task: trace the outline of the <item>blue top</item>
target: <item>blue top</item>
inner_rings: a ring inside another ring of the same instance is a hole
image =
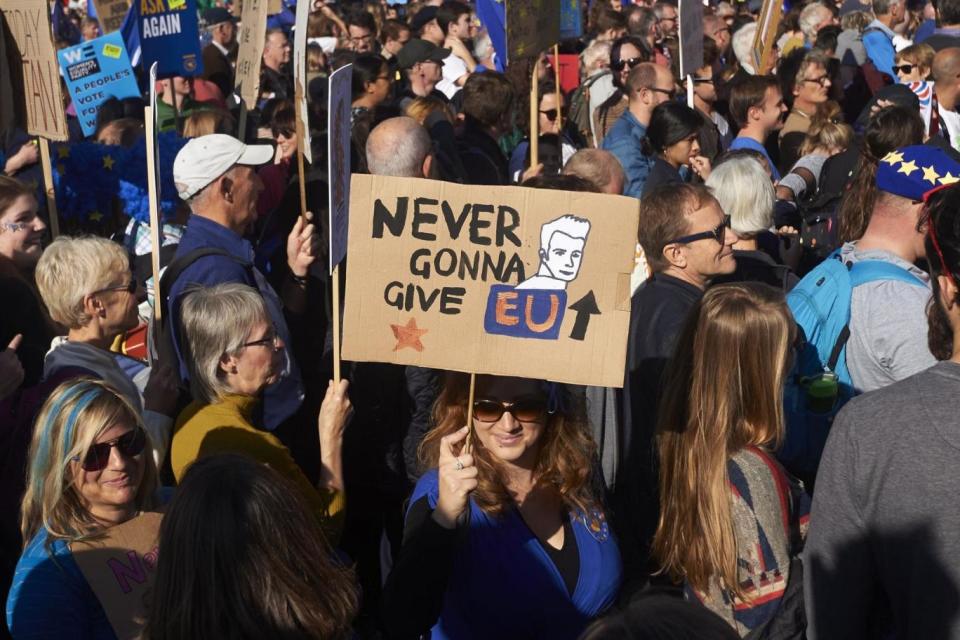
[[[304,396],[300,374],[291,352],[291,338],[279,297],[261,273],[254,267],[246,268],[241,264],[225,256],[212,255],[200,258],[184,270],[171,288],[169,297],[171,309],[167,310],[167,323],[174,317],[179,318],[180,296],[189,284],[213,285],[230,282],[242,283],[258,289],[265,302],[275,328],[285,344],[283,374],[277,382],[267,387],[264,393],[263,408],[263,426],[271,431],[298,410]],[[192,214],[176,252],[175,260],[197,249],[211,247],[218,248],[252,264],[255,260],[252,244],[233,231],[205,217]],[[181,375],[185,380],[189,375],[179,345],[175,344],[180,364]],[[172,333],[176,343],[176,333]]]
[[[486,514],[470,499],[469,532],[455,553],[452,578],[448,583],[440,616],[430,633],[431,640],[481,638],[527,638],[576,639],[592,619],[604,612],[615,600],[622,578],[621,558],[617,544],[601,512],[595,511],[590,516],[570,515],[580,560],[580,570],[576,587],[571,596],[557,567],[516,510],[511,508],[498,519]],[[438,496],[438,471],[434,469],[421,476],[410,501],[411,506],[426,495],[431,509],[436,507]]]
[[[739,136],[732,141],[729,150],[747,149],[761,152],[765,157],[771,170],[774,180],[780,180],[781,176],[774,162],[773,162],[764,146],[752,138]]]
[[[878,70],[896,80],[897,76],[893,70],[896,53],[893,43],[894,32],[875,18],[868,26],[861,37],[868,57]]]
[[[603,139],[601,148],[614,154],[620,162],[626,175],[626,182],[623,194],[629,196],[640,198],[647,178],[653,165],[653,159],[645,155],[641,150],[647,127],[641,123],[637,119],[628,109],[614,124]]]
[[[918,27],[914,35],[914,43],[917,44],[921,43],[932,35],[933,35],[936,29],[936,21],[933,19],[926,19]]]
[[[115,640],[116,636],[102,606],[76,563],[66,541],[59,539],[53,542],[49,553],[45,546],[48,535],[46,529],[41,529],[24,550],[18,562],[6,605],[7,624],[14,638],[18,640],[38,639]]]

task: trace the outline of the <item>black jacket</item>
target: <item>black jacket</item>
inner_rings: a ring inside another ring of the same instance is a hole
[[[211,43],[202,49],[203,71],[203,78],[214,83],[220,89],[225,100],[233,93],[234,85],[234,71],[229,57],[220,50],[215,44]]]
[[[466,183],[474,185],[506,185],[510,184],[509,172],[507,159],[496,140],[483,128],[481,124],[470,116],[466,116],[465,124],[462,133],[457,142],[458,151],[466,174]]]
[[[684,181],[679,171],[658,155],[655,159],[642,190],[641,199],[646,198],[656,187],[668,184],[682,184]]]

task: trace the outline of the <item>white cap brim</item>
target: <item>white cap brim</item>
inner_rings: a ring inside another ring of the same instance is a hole
[[[235,163],[247,166],[258,166],[266,164],[273,160],[275,154],[274,147],[270,145],[247,145],[240,157]]]

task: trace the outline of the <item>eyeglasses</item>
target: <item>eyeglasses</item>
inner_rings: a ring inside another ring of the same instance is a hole
[[[271,347],[276,350],[279,348],[279,337],[276,331],[270,331],[267,335],[260,339],[254,341],[243,343],[240,348],[259,346]]]
[[[661,93],[667,96],[669,100],[673,100],[676,96],[676,92],[674,89],[668,90],[656,87],[641,87],[641,89],[646,89],[653,92]]]
[[[912,73],[915,66],[914,64],[905,64],[901,65],[893,65],[893,71],[897,74],[901,73],[908,74]]]
[[[121,285],[109,287],[94,291],[91,295],[99,293],[114,291],[125,291],[128,293],[133,294],[136,292],[138,284],[135,277],[131,276],[130,281],[125,285]]]
[[[542,419],[544,415],[548,413],[547,403],[545,398],[538,396],[526,396],[517,399],[513,402],[507,403],[489,399],[480,399],[475,401],[473,407],[474,417],[481,422],[488,423],[494,423],[501,419],[505,412],[509,412],[519,422],[536,422]]]
[[[730,225],[730,215],[724,215],[724,222],[713,229],[708,231],[698,233],[680,237],[665,243],[668,244],[687,244],[692,242],[711,238],[722,245],[724,241],[726,230]]]
[[[540,110],[540,113],[544,115],[550,122],[555,122],[557,118],[558,113],[558,109],[549,109],[547,110]],[[559,110],[559,114],[566,119],[566,108]]]
[[[807,82],[812,82],[818,84],[822,87],[826,87],[830,80],[828,75],[824,75],[817,78],[806,78],[802,81]]]
[[[616,71],[621,71],[627,67],[632,69],[636,66],[645,60],[641,57],[633,57],[625,60],[621,59],[611,63],[611,68]]]
[[[127,457],[137,457],[144,451],[146,444],[146,437],[143,429],[138,427],[115,439],[107,442],[92,444],[81,464],[82,469],[89,472],[100,471],[108,465],[112,447],[116,447],[121,454]],[[73,456],[73,461],[80,461],[80,456]]]
[[[693,77],[693,81],[695,85],[704,84],[714,84],[714,78],[705,78]]]

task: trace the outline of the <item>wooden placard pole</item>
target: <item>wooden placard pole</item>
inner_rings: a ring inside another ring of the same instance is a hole
[[[160,226],[158,204],[156,154],[155,143],[154,116],[152,107],[145,106],[145,122],[147,166],[147,179],[149,203],[151,250],[151,264],[154,287],[154,300],[153,309],[156,322],[162,322],[162,305],[159,299],[160,265]]]
[[[237,94],[239,98],[239,112],[237,134],[237,138],[242,142],[246,143],[246,126],[248,110],[246,103],[239,95],[239,90]]]
[[[473,407],[475,399],[475,393],[476,373],[470,373],[470,380],[467,407],[467,420],[468,432],[465,440],[463,450],[467,454],[472,453],[473,416]]]
[[[52,238],[57,238],[60,234],[58,212],[56,200],[56,196],[52,174],[52,169],[50,157],[49,140],[40,136],[39,141],[42,169],[46,196],[47,197],[49,222]]]
[[[562,111],[561,107],[562,101],[562,96],[560,70],[559,51],[559,45],[555,44],[553,48],[554,62],[555,85],[557,116],[557,122],[558,132],[562,133],[563,125]]]
[[[538,85],[539,71],[539,55],[533,64],[530,99],[530,168],[535,168],[539,163],[538,145],[539,129],[539,89]]]
[[[295,119],[295,129],[298,142],[297,154],[297,158],[300,205],[300,214],[303,220],[305,226],[308,222],[306,215],[307,211],[304,157],[302,146],[305,140],[305,133],[304,128],[306,124],[302,122],[299,115]],[[303,99],[303,90],[302,85],[298,82],[295,89],[295,104],[299,105]]]
[[[334,379],[335,385],[339,385],[341,378],[341,355],[340,351],[341,343],[340,318],[340,288],[339,263],[333,267],[332,276],[332,301],[333,329],[332,344],[334,363]]]

